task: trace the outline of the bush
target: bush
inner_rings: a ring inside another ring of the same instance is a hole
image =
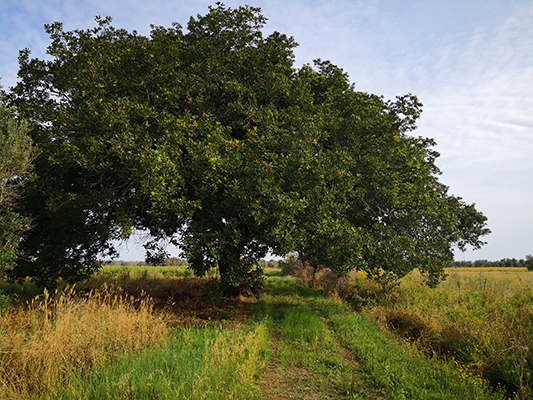
[[[298,266],[302,265],[301,264],[297,258],[293,256],[291,256],[286,259],[278,261],[278,265],[281,269],[282,275],[294,275]]]

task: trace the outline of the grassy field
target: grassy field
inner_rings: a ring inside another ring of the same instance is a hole
[[[384,399],[503,399],[503,385],[509,389],[508,397],[527,398],[529,355],[525,349],[531,339],[531,276],[525,271],[451,270],[449,279],[434,291],[423,286],[416,275],[409,276],[394,292],[386,293],[357,274],[346,280],[337,281],[323,273],[313,289],[291,276],[281,276],[279,270],[268,270],[269,277],[261,300],[243,298],[223,301],[212,278],[193,279],[183,267],[167,267],[160,269],[110,267],[88,282],[11,305],[0,319],[0,399]],[[3,287],[25,298],[37,290],[29,285],[23,287]]]
[[[532,398],[529,376],[532,372],[533,358],[529,348],[533,343],[533,274],[524,268],[487,269],[481,268],[466,269],[449,269],[447,280],[434,290],[424,286],[416,273],[409,275],[396,290],[390,293],[384,293],[360,276],[353,276],[350,282],[341,287],[346,298],[362,308],[364,314],[371,315],[382,325],[416,346],[422,353],[434,358],[452,360],[464,376],[473,376],[495,388],[505,388],[508,398]]]

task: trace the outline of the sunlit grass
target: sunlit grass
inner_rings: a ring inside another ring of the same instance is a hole
[[[512,358],[529,345],[533,296],[529,280],[497,279],[469,272],[462,275],[453,269],[449,278],[441,287],[432,290],[422,285],[418,276],[410,275],[394,292],[384,292],[357,272],[340,284],[327,274],[323,293],[301,284],[294,277],[281,275],[280,270],[267,270],[268,279],[261,299],[213,303],[209,295],[209,279],[196,279],[176,273],[164,275],[157,269],[114,269],[52,296],[46,293],[25,305],[21,301],[10,307],[0,321],[0,399],[167,399],[248,399],[271,398],[344,399],[384,398],[389,399],[496,399],[486,389],[490,370],[502,383],[515,381],[520,366],[525,377],[528,365],[513,365]],[[359,303],[361,312],[357,313],[336,295],[349,290],[359,295],[351,299]],[[403,339],[387,331],[383,327],[396,331]],[[510,373],[504,382],[501,370]],[[173,313],[172,319],[160,310]]]
[[[269,337],[265,324],[258,323],[249,328],[237,326],[233,328],[217,326],[187,327],[174,329],[175,338],[163,347],[125,356],[112,365],[95,370],[80,377],[79,381],[71,381],[63,399],[159,399],[260,399],[260,393],[254,382],[262,368]]]
[[[33,398],[43,393],[57,390],[74,373],[103,365],[127,351],[135,351],[147,347],[160,345],[168,340],[169,330],[160,315],[154,313],[149,298],[133,299],[124,295],[117,289],[106,287],[85,295],[78,295],[71,289],[51,295],[46,292],[29,303],[10,307],[6,314],[0,318],[0,399],[18,399]]]
[[[533,346],[533,274],[523,268],[458,268],[447,270],[449,277],[434,290],[424,285],[416,272],[403,279],[401,285],[390,294],[383,294],[366,308],[366,313],[374,315],[384,326],[395,331],[426,354],[454,361],[463,376],[472,376],[482,381],[489,382],[494,388],[505,387],[509,393],[518,391],[522,379],[524,390],[528,390],[527,374],[532,374],[533,357],[528,350],[521,355],[527,362],[519,368],[514,359],[520,346],[528,347]],[[512,338],[521,339],[512,343]]]
[[[163,267],[153,266],[109,266],[105,265],[97,274],[97,276],[119,276],[126,275],[133,278],[142,276],[149,277],[161,277],[184,276],[192,276],[192,270],[185,266],[167,266]]]
[[[498,395],[487,392],[487,386],[476,378],[462,376],[451,361],[438,362],[418,353],[409,343],[401,342],[391,333],[379,328],[371,314],[357,314],[338,298],[325,296],[317,291],[300,286],[293,277],[271,277],[263,298],[256,306],[256,313],[272,321],[275,343],[273,356],[277,361],[278,369],[284,373],[272,373],[277,387],[269,387],[271,398],[283,398],[330,399],[358,399],[375,398],[398,399],[499,399]]]
[[[392,336],[380,329],[362,314],[332,315],[333,327],[338,332],[344,332],[339,337],[340,342],[355,353],[363,366],[363,370],[371,383],[384,398],[391,399],[418,399],[422,400],[435,399],[501,399],[500,395],[491,394],[485,384],[470,377],[462,376],[451,362],[440,362],[426,358],[415,352],[409,346],[399,346]]]
[[[529,271],[525,268],[512,267],[506,268],[492,268],[488,267],[486,268],[449,268],[444,270],[450,275],[459,274],[462,276],[481,276],[489,278],[502,279],[507,279],[520,282],[525,281],[533,282],[533,272]]]

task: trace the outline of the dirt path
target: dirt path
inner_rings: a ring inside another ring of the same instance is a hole
[[[332,328],[328,318],[321,308],[328,306],[321,303],[322,297],[315,294],[303,297],[297,294],[293,297],[294,287],[288,295],[279,290],[279,282],[275,293],[267,289],[263,297],[263,313],[273,321],[270,329],[271,341],[270,354],[266,366],[266,370],[261,376],[259,383],[263,400],[302,399],[381,399],[379,392],[372,389],[357,358],[356,354],[341,345],[337,338],[337,334]]]

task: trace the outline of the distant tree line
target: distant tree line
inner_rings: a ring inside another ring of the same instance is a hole
[[[132,261],[114,260],[111,261],[106,261],[105,264],[111,266],[135,267],[140,266],[150,266],[146,261]],[[189,266],[187,260],[175,257],[171,257],[164,260],[161,265],[164,266],[170,266],[174,267],[179,266]],[[278,268],[278,261],[273,259],[269,260],[261,259],[257,261],[257,265],[262,268]]]
[[[453,267],[458,268],[501,268],[520,267],[524,267],[529,269],[527,270],[533,270],[533,256],[527,255],[525,259],[507,258],[502,259],[498,261],[481,260],[471,261],[454,261]]]
[[[104,263],[109,266],[136,267],[141,267],[152,266],[152,264],[145,261],[131,261],[115,260],[111,260]],[[188,266],[187,260],[182,259],[175,257],[171,257],[163,260],[159,265],[162,266],[170,266],[174,267],[179,266]]]

